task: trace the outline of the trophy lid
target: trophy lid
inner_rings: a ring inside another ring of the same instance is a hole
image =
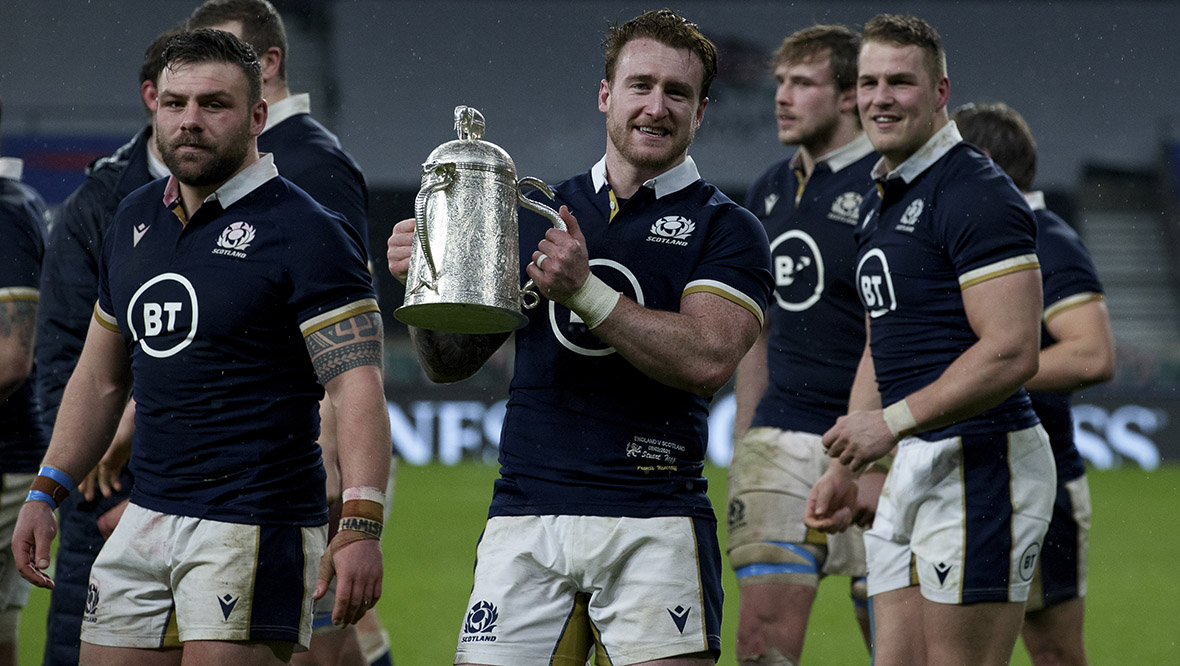
[[[509,154],[498,146],[482,139],[486,126],[483,116],[477,109],[461,104],[454,109],[454,127],[459,139],[450,141],[439,146],[430,154],[424,168],[441,163],[455,163],[458,168],[467,168],[486,169],[507,174],[515,179],[515,166]]]

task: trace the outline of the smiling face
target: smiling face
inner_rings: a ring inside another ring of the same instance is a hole
[[[873,146],[884,157],[887,168],[893,169],[910,157],[947,123],[946,105],[949,98],[949,82],[945,75],[935,81],[924,59],[922,49],[915,45],[901,45],[879,41],[869,41],[864,44],[860,52],[857,85],[857,102],[862,124]]]
[[[837,147],[832,144],[839,127],[842,113],[853,111],[856,102],[854,90],[838,91],[834,81],[827,54],[799,62],[782,62],[775,68],[774,75],[777,82],[775,101],[779,140],[786,145],[797,145],[806,147],[813,156],[822,155]]]
[[[191,187],[215,189],[244,167],[254,148],[254,139],[265,125],[266,105],[262,100],[250,105],[248,80],[238,66],[222,62],[179,63],[163,69],[160,75],[154,126],[154,135],[163,160],[180,182]]]
[[[627,43],[622,50],[614,71],[614,80],[600,82],[599,108],[606,116],[608,138],[607,155],[608,163],[625,165],[645,179],[659,175],[683,161],[702,119],[707,100],[700,99],[704,68],[699,57],[689,49],[676,49],[649,38],[638,38]]]

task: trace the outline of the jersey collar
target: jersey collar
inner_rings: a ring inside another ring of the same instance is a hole
[[[264,129],[264,133],[285,120],[295,115],[302,114],[310,114],[310,96],[307,92],[289,96],[269,106],[267,122]]]
[[[1023,193],[1026,201],[1033,211],[1042,210],[1046,210],[1046,203],[1044,193],[1043,191],[1032,191]]]
[[[901,178],[908,184],[940,159],[955,146],[963,141],[962,137],[954,121],[949,121],[946,125],[932,136],[923,146],[900,165],[889,173],[882,157],[877,163],[870,174],[874,180],[889,180],[897,178]]]
[[[680,164],[659,175],[644,182],[642,187],[647,187],[653,190],[657,199],[682,190],[699,180],[700,176],[692,156],[686,156],[684,161]],[[605,156],[592,167],[590,171],[593,185],[596,192],[600,192],[607,185]]]
[[[154,178],[160,178],[171,175],[169,169],[155,153],[151,150],[150,143],[155,139],[150,135],[144,146],[147,156],[147,167],[150,175]]]
[[[0,178],[5,178],[20,181],[23,173],[23,159],[12,157],[0,157]]]
[[[217,200],[224,211],[232,205],[279,174],[274,164],[273,154],[265,153],[255,162],[234,176],[206,198],[203,203]],[[163,202],[166,207],[171,208],[180,200],[179,183],[174,176],[170,176],[164,191]]]
[[[816,165],[826,163],[831,172],[836,173],[860,160],[874,151],[873,147],[867,136],[862,132],[853,140],[848,143],[825,154],[816,160]],[[790,165],[792,169],[802,168],[802,158],[801,151],[797,151],[791,161]]]

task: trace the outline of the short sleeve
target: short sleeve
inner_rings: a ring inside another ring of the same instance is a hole
[[[693,272],[682,296],[700,292],[713,293],[745,308],[762,324],[773,285],[769,244],[763,225],[751,212],[734,204],[718,207],[715,219],[710,223],[711,234],[701,261]]]

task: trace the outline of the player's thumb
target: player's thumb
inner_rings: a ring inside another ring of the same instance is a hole
[[[327,592],[329,585],[335,574],[335,568],[332,556],[332,551],[329,547],[325,551],[320,561],[317,575],[317,579],[313,596],[315,600],[321,599]]]
[[[571,213],[566,205],[562,205],[559,210],[559,215],[566,224],[568,233],[577,240],[584,241],[584,237],[581,231],[576,217]]]

